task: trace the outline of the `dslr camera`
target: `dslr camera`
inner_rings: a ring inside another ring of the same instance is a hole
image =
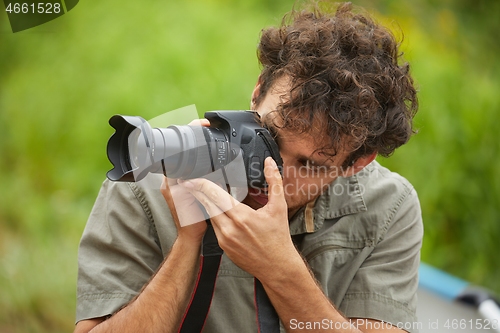
[[[206,112],[204,116],[211,122],[209,127],[200,126],[174,125],[163,128],[152,128],[146,120],[137,116],[113,115],[108,122],[116,130],[107,143],[107,155],[113,167],[107,174],[107,178],[113,181],[135,182],[141,180],[149,173],[161,173],[170,178],[189,179],[203,177],[208,178],[215,173],[222,174],[223,179],[211,179],[233,186],[263,188],[267,186],[263,171],[265,158],[271,156],[276,162],[281,172],[282,162],[278,147],[269,130],[260,125],[259,116],[255,111],[214,111]],[[243,170],[246,177],[236,177],[238,184],[230,183],[226,174],[233,172],[235,168],[239,169],[236,174],[243,175]],[[243,163],[234,163],[238,160]]]

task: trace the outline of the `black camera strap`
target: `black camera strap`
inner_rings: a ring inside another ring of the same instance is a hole
[[[195,291],[192,297],[186,313],[185,313],[178,333],[196,333],[201,332],[206,320],[214,292],[218,269],[222,258],[223,250],[220,248],[211,223],[207,219],[207,229],[203,238],[202,245],[202,253],[199,272],[195,287]]]
[[[202,251],[199,274],[195,286],[195,290],[185,313],[180,327],[178,333],[198,333],[202,331],[206,321],[213,296],[218,271],[222,257],[223,251],[219,246],[213,227],[207,218],[207,229],[202,242]],[[254,279],[254,297],[257,315],[257,319],[258,333],[279,333],[280,329],[279,318],[266,293],[260,281]]]

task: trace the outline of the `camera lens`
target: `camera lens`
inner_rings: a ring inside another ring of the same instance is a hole
[[[228,141],[223,132],[218,129],[199,126],[170,126],[166,128],[152,128],[142,117],[120,116],[115,116],[110,119],[110,123],[116,130],[108,143],[108,157],[114,166],[108,173],[108,178],[115,181],[138,181],[142,179],[149,173],[162,173],[171,178],[177,178],[186,179],[205,176],[230,162]]]

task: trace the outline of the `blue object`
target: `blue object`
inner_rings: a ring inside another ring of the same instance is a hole
[[[419,287],[426,289],[451,301],[456,299],[469,285],[469,282],[456,277],[444,272],[425,263],[421,263],[419,270]]]

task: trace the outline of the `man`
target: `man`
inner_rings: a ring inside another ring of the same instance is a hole
[[[400,66],[398,46],[392,34],[365,15],[353,13],[350,4],[341,4],[332,15],[317,9],[292,12],[280,27],[263,30],[259,47],[259,58],[263,69],[252,95],[252,109],[259,113],[263,122],[275,134],[283,161],[282,177],[272,157],[265,160],[265,175],[269,186],[266,192],[252,189],[240,205],[217,185],[205,179],[182,181],[164,179],[160,192],[146,191],[134,183],[104,183],[82,238],[79,255],[78,303],[76,332],[176,332],[193,291],[199,263],[200,245],[207,224],[203,222],[180,227],[179,220],[183,214],[200,215],[198,201],[206,209],[225,255],[220,268],[214,297],[204,332],[257,332],[253,304],[253,276],[261,281],[287,332],[414,332],[418,264],[423,228],[418,200],[414,189],[406,180],[382,167],[374,160],[377,154],[387,156],[407,141],[413,132],[411,123],[417,108],[416,92],[406,63]]]

